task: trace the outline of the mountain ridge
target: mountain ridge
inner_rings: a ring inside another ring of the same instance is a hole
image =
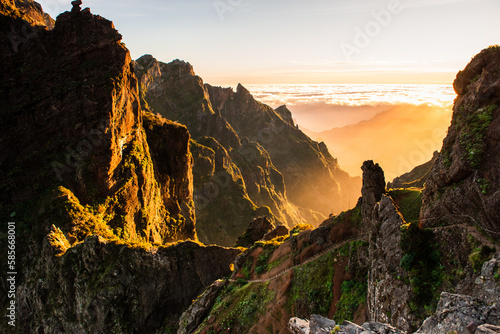
[[[213,173],[205,174],[204,179],[195,180],[195,197],[198,201],[198,224],[203,242],[233,244],[255,217],[253,212],[271,216],[278,224],[293,226],[304,221],[319,221],[332,212],[338,212],[357,200],[358,194],[356,183],[360,179],[351,179],[348,174],[341,170],[324,145],[314,142],[295,127],[289,110],[282,108],[277,112],[268,106],[254,100],[249,91],[240,84],[236,89],[216,87],[206,84],[195,74],[192,66],[188,63],[177,60],[168,64],[160,62],[148,54],[136,60],[136,72],[140,81],[143,103],[153,111],[187,125],[195,141],[199,144],[212,137],[220,146],[211,144],[210,149],[225,155],[231,169],[220,163],[211,168],[219,175],[234,175],[232,179],[241,177],[243,181],[237,193],[232,191],[233,199],[238,198],[242,210],[237,214],[223,198],[224,192],[237,185],[220,184]],[[194,167],[196,175],[199,166],[204,165],[210,158],[200,156]],[[226,207],[225,211],[209,211],[212,205]],[[306,200],[312,191],[316,193],[315,200]],[[207,186],[213,189],[210,195],[204,190]],[[346,194],[348,198],[341,199],[339,191]],[[297,188],[301,189],[302,197],[297,196]],[[294,152],[307,154],[298,158]],[[318,173],[322,173],[322,180],[315,178]],[[345,189],[341,189],[338,182],[342,183]],[[277,144],[281,149],[272,149]],[[233,230],[232,235],[228,235],[228,230]],[[214,231],[213,226],[222,227]],[[251,209],[255,205],[259,210]]]

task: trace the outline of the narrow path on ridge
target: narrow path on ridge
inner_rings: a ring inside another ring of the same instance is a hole
[[[273,280],[278,278],[299,267],[304,266],[314,261],[330,252],[340,248],[352,242],[362,241],[366,241],[369,239],[365,236],[361,236],[363,237],[359,237],[347,239],[339,243],[334,244],[328,248],[301,263],[286,269],[275,275],[269,278],[264,279],[248,280],[247,283],[265,283]],[[236,282],[236,279],[229,279],[230,282]]]

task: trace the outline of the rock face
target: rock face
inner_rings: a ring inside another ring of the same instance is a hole
[[[357,199],[359,191],[359,179],[351,179],[338,165],[328,152],[325,145],[315,143],[294,126],[290,111],[283,106],[275,110],[256,101],[241,84],[236,91],[204,85],[202,79],[195,75],[193,68],[189,63],[177,60],[169,64],[159,62],[151,56],[143,56],[136,62],[136,72],[139,79],[143,101],[153,111],[186,125],[195,140],[192,146],[194,157],[194,188],[200,240],[209,243],[233,245],[246,228],[249,221],[259,216],[266,215],[277,225],[282,224],[291,227],[303,221],[316,222],[332,211],[339,212]]]
[[[250,223],[248,228],[244,234],[238,240],[236,244],[237,246],[246,247],[250,247],[257,241],[264,239],[265,236],[275,228],[273,224],[265,217],[260,217],[255,219]]]
[[[406,332],[411,328],[412,318],[409,307],[412,294],[411,288],[399,278],[406,276],[400,265],[403,255],[400,245],[401,241],[401,230],[404,220],[390,197],[383,195],[380,202],[375,205],[373,211],[372,226],[370,236],[370,260],[368,282],[368,303],[371,320],[379,322],[390,323]]]
[[[490,305],[479,299],[468,296],[446,293],[442,293],[435,315],[427,319],[417,333],[427,334],[438,333],[446,333],[455,332],[460,334],[465,333],[477,333],[488,332],[487,329],[500,325],[500,305],[496,304]]]
[[[41,5],[33,0],[4,0],[0,2],[0,14],[6,16],[20,18],[34,26],[38,26],[49,30],[54,27],[55,21],[48,14],[44,13]],[[14,44],[21,43],[32,36],[30,34],[36,34],[35,29],[24,29],[23,35],[11,34],[9,37]]]
[[[18,315],[24,333],[113,333],[170,331],[176,328],[182,311],[187,309],[195,297],[203,292],[206,287],[217,278],[230,275],[230,264],[240,251],[215,247],[204,247],[192,242],[186,242],[167,248],[159,248],[149,252],[107,242],[102,237],[88,237],[85,242],[74,247],[61,257],[55,257],[48,245],[43,250],[42,259],[35,268],[37,275],[29,277],[18,289],[19,310]]]
[[[151,150],[144,130],[136,79],[128,50],[120,43],[121,37],[108,20],[85,11],[74,13],[65,12],[59,16],[54,29],[33,28],[37,33],[20,45],[11,44],[4,32],[0,37],[6,51],[2,53],[3,67],[1,92],[3,121],[1,127],[3,151],[0,160],[2,167],[2,182],[5,186],[0,199],[15,211],[17,206],[29,203],[48,217],[21,217],[29,221],[37,221],[36,231],[46,235],[54,224],[76,241],[84,239],[95,228],[83,226],[91,220],[119,238],[162,243],[183,238],[195,238],[194,214],[190,168],[189,135],[184,127],[150,117],[151,122],[156,122],[157,131],[165,133],[184,132],[183,136],[177,138],[175,150],[151,143],[156,151]],[[2,22],[11,27],[10,32],[21,33],[28,23],[20,19],[2,16]],[[184,156],[177,165],[171,163],[173,154]],[[54,219],[54,211],[63,219]],[[64,213],[67,206],[73,207]],[[153,164],[152,154],[157,164]]]
[[[439,156],[439,152],[435,152],[432,159],[428,162],[422,165],[415,167],[412,171],[396,178],[392,182],[388,184],[388,188],[394,188],[392,189],[403,188],[411,188],[415,187],[419,188],[423,188],[429,176],[431,170],[434,164],[437,160]]]
[[[431,172],[425,188],[421,216],[422,225],[429,226],[464,223],[478,225],[495,239],[500,240],[500,226],[498,218],[500,214],[500,171],[498,167],[500,163],[500,74],[498,70],[500,63],[500,48],[495,46],[484,50],[471,60],[469,65],[457,75],[454,86],[458,96],[455,102],[452,123],[443,144],[442,151]]]
[[[215,302],[217,296],[221,291],[227,284],[227,281],[222,280],[218,280],[211,285],[205,292],[194,301],[191,305],[188,310],[183,313],[180,319],[179,325],[178,334],[188,334],[193,333],[206,316],[208,312]]]
[[[390,325],[376,322],[367,322],[360,326],[348,321],[344,321],[341,325],[338,325],[333,321],[327,318],[317,315],[312,315],[310,321],[297,318],[291,318],[288,325],[290,333],[305,334],[341,333],[342,334],[359,334],[363,333],[368,334],[403,334],[403,332]]]
[[[266,233],[263,239],[267,241],[271,240],[278,237],[285,236],[289,235],[289,230],[286,226],[282,225],[281,225]]]
[[[386,191],[386,188],[384,172],[380,166],[372,161],[366,161],[361,168],[363,172],[362,199],[362,211],[363,221],[365,225],[369,226],[370,224],[372,212],[374,205],[381,200],[382,196]]]
[[[245,138],[241,139],[224,117],[214,110],[207,89],[200,78],[196,76],[191,65],[185,62],[177,60],[169,64],[160,63],[151,56],[144,56],[136,61],[136,73],[139,78],[143,103],[146,107],[167,117],[179,121],[187,126],[194,139],[191,144],[194,158],[194,196],[198,220],[197,231],[202,242],[226,245],[234,245],[238,236],[243,234],[249,221],[259,216],[266,215],[277,224],[281,223],[293,226],[301,221],[302,217],[287,199],[283,177],[274,165],[265,149],[258,142],[252,142]]]
[[[0,81],[0,142],[3,150],[0,155],[1,215],[4,222],[15,220],[18,227],[18,274],[16,278],[19,327],[23,333],[95,333],[172,331],[177,327],[179,314],[214,280],[230,274],[230,265],[240,251],[218,247],[204,247],[190,241],[167,248],[170,242],[196,238],[193,196],[192,156],[190,150],[190,135],[185,127],[146,112],[141,108],[138,85],[130,56],[112,22],[91,14],[89,10],[66,12],[59,16],[53,29],[34,25],[38,20],[13,7],[13,3],[1,0],[0,35],[2,70]],[[7,305],[6,294],[1,294],[0,305]],[[9,332],[2,321],[0,332]],[[31,6],[32,2],[26,1],[22,4]]]

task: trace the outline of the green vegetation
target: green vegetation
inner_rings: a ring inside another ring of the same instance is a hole
[[[478,81],[481,76],[481,75],[479,72],[470,82],[467,87],[467,90],[476,82]]]
[[[393,199],[397,205],[403,217],[406,222],[416,222],[418,221],[421,208],[422,204],[422,197],[423,195],[421,189],[412,188],[407,189],[399,189],[391,190],[389,194]]]
[[[337,216],[333,218],[333,225],[338,225],[346,223],[352,226],[356,227],[360,227],[362,220],[361,209],[361,205],[357,205],[357,206],[350,210],[342,212]]]
[[[52,227],[52,231],[48,234],[48,239],[51,246],[58,250],[59,250],[59,254],[56,255],[61,256],[70,248],[71,248],[71,245],[62,231],[58,228],[53,225]]]
[[[265,247],[269,245],[275,246],[279,246],[280,245],[286,240],[290,237],[288,235],[286,236],[280,236],[270,240],[260,240],[254,243],[256,244],[253,244],[257,247]]]
[[[333,282],[334,268],[333,264],[336,253],[328,253],[315,261],[303,266],[294,269],[293,274],[293,282],[289,291],[289,297],[286,305],[291,314],[299,316],[305,316],[297,313],[296,305],[308,305],[308,315],[315,314],[327,315],[331,304],[333,300]]]
[[[465,157],[469,162],[472,167],[477,168],[479,167],[483,157],[485,148],[485,139],[487,130],[493,119],[493,111],[499,108],[495,105],[490,105],[490,106],[482,108],[470,115],[464,123],[462,131],[459,137],[460,144],[465,147],[466,152]]]
[[[256,263],[255,272],[258,275],[268,271],[268,262],[270,257],[274,251],[276,249],[273,247],[269,247],[264,248],[264,250],[259,256]]]
[[[353,280],[349,281],[344,281],[341,285],[341,291],[342,295],[337,305],[337,311],[334,320],[340,323],[345,320],[352,321],[358,308],[366,302],[367,294],[367,281],[356,281]]]
[[[476,181],[483,195],[487,195],[489,191],[491,183],[487,180],[482,178]]]
[[[472,265],[473,268],[475,273],[480,272],[482,267],[485,262],[490,260],[495,252],[495,249],[488,246],[483,245],[483,246],[475,248],[471,254],[469,256],[469,260]]]
[[[312,225],[304,223],[300,223],[296,225],[295,225],[291,231],[291,234],[298,234],[303,231],[315,228]]]
[[[413,299],[411,303],[411,310],[417,317],[422,319],[431,314],[437,305],[439,294],[439,290],[442,284],[444,273],[444,268],[441,264],[441,255],[434,240],[434,236],[433,231],[420,229],[417,222],[407,224],[402,226],[401,248],[404,255],[399,265],[408,273],[409,281],[413,291]]]
[[[221,294],[217,298],[215,304],[212,309],[212,313],[217,315],[217,322],[221,327],[223,331],[234,333],[248,333],[250,328],[255,324],[262,314],[264,314],[269,303],[274,300],[276,293],[268,288],[269,283],[247,283],[243,285],[235,283],[227,286]]]

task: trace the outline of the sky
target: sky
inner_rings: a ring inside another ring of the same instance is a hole
[[[212,85],[227,86],[261,84],[305,84],[376,83],[411,84],[422,83],[451,84],[458,71],[464,68],[473,56],[489,45],[500,44],[500,0],[225,0],[83,0],[82,8],[90,7],[91,11],[113,21],[134,59],[149,53],[164,63],[179,59],[190,62],[199,76]],[[71,9],[70,1],[54,0],[38,0],[46,12],[55,17],[60,13]]]

